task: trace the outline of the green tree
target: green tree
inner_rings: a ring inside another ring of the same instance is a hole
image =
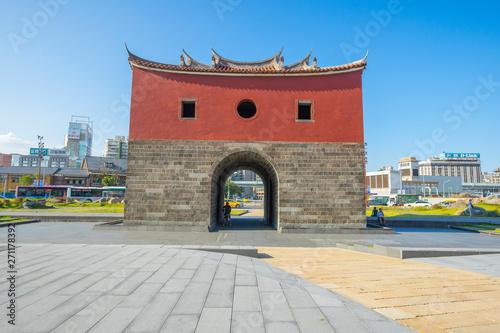
[[[103,174],[102,183],[103,186],[117,186],[118,184],[118,182],[117,177],[106,174]]]
[[[33,176],[29,175],[25,175],[19,179],[19,184],[24,186],[33,185],[34,181],[34,180]]]
[[[226,196],[228,192],[228,186],[229,184],[229,188],[230,196],[237,194],[237,195],[241,195],[242,191],[240,187],[236,184],[232,182],[228,181],[226,181],[224,193]]]

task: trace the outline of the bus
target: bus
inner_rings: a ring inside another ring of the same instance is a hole
[[[16,188],[15,197],[18,198],[34,199],[57,198],[66,198],[67,190],[70,186],[66,186],[60,185],[52,186],[17,186]]]
[[[370,200],[377,200],[385,204],[387,204],[387,206],[403,206],[403,205],[408,203],[412,203],[418,200],[419,200],[419,195],[415,194],[392,194],[390,195],[370,195]]]
[[[82,202],[94,202],[103,198],[120,198],[121,201],[125,196],[125,187],[105,187],[101,188],[91,187],[68,187],[67,192],[66,199],[73,199]]]

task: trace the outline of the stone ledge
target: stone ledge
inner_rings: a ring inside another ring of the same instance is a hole
[[[385,256],[400,259],[423,258],[435,257],[462,256],[486,254],[493,254],[500,253],[500,250],[476,249],[469,249],[469,250],[449,248],[448,249],[432,248],[421,249],[419,248],[396,248],[387,247],[375,244],[372,247],[358,244],[348,245],[341,243],[335,244],[338,248],[360,252],[365,253]]]
[[[280,228],[279,233],[293,233],[316,234],[320,234],[318,233],[325,234],[395,234],[394,230],[390,228],[380,228],[376,229],[364,228],[340,228],[312,228],[308,229],[304,228]]]

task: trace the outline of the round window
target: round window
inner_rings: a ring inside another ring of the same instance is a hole
[[[238,113],[241,117],[246,119],[251,118],[256,115],[257,110],[255,104],[250,100],[245,100],[240,102],[237,108]]]

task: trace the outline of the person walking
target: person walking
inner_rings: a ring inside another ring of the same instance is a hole
[[[468,207],[470,215],[470,217],[473,217],[473,208],[474,208],[472,203],[472,199],[469,199]]]
[[[386,220],[384,214],[382,210],[382,208],[380,208],[377,214],[379,224],[385,226],[386,224]]]

